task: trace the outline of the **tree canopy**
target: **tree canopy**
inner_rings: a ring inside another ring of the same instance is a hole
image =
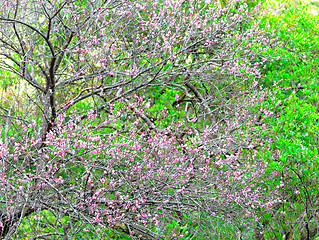
[[[169,239],[198,237],[202,239],[214,239],[225,226],[229,226],[234,236],[245,237],[248,231],[242,231],[241,225],[259,221],[261,212],[280,206],[282,202],[279,188],[270,188],[273,178],[280,178],[279,171],[268,171],[267,155],[279,162],[280,154],[271,137],[264,136],[270,119],[277,114],[267,103],[276,97],[273,89],[264,88],[261,79],[270,63],[279,59],[279,54],[275,51],[280,42],[272,29],[261,21],[263,13],[258,5],[235,0],[225,3],[191,0],[145,0],[141,1],[119,0],[23,0],[11,1],[1,0],[0,13],[0,77],[5,79],[0,105],[0,122],[4,127],[0,131],[0,236],[4,239],[76,239],[83,236],[105,240],[112,233],[136,239]]]

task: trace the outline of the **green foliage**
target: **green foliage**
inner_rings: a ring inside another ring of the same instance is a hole
[[[33,236],[33,232],[37,231],[50,235],[52,232],[51,239],[60,239],[59,234],[63,235],[64,231],[64,225],[65,227],[68,221],[68,217],[67,216],[63,217],[53,215],[51,211],[49,210],[44,210],[42,211],[37,213],[31,214],[28,218],[28,222],[23,221],[20,226],[18,230],[18,232],[20,232],[26,237],[22,239],[29,239]],[[54,226],[59,226],[57,227],[52,227]]]
[[[149,108],[148,112],[153,115],[156,119],[162,119],[159,121],[155,120],[155,124],[159,127],[166,127],[171,126],[173,122],[177,122],[181,117],[185,115],[185,112],[179,108],[178,104],[174,106],[173,104],[177,95],[180,99],[181,94],[180,91],[178,91],[174,89],[168,88],[166,88],[162,90],[158,90],[154,89],[154,105]],[[164,114],[162,114],[166,111],[168,113]]]
[[[263,221],[266,226],[265,238],[281,238],[288,231],[296,237],[305,231],[304,226],[299,226],[300,219],[313,218],[311,211],[307,215],[303,216],[305,209],[309,208],[309,201],[315,200],[319,193],[317,185],[318,181],[317,175],[319,172],[318,141],[319,123],[319,106],[318,102],[319,96],[318,80],[319,74],[319,46],[318,42],[319,24],[319,18],[306,13],[306,5],[299,2],[298,6],[286,3],[285,9],[278,14],[268,13],[264,21],[269,22],[283,43],[277,50],[277,54],[282,55],[280,59],[267,62],[262,81],[263,86],[274,93],[263,104],[268,107],[274,112],[273,118],[269,119],[268,126],[272,126],[264,133],[274,140],[267,143],[278,150],[279,156],[272,156],[265,152],[261,153],[268,162],[268,173],[275,176],[272,181],[267,182],[269,188],[278,189],[278,193],[286,202],[277,206],[274,210],[269,212],[263,216]]]

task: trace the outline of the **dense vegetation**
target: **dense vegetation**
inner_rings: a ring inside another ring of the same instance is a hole
[[[4,239],[282,239],[315,239],[319,234],[319,122],[319,18],[306,12],[308,6],[301,2],[262,1],[156,1],[88,0],[14,1],[0,0],[0,237]]]

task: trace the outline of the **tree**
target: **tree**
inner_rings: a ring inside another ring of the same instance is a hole
[[[2,1],[0,15],[0,44],[1,68],[19,77],[18,84],[10,86],[1,102],[3,128],[1,147],[1,222],[3,238],[43,238],[51,236],[72,239],[80,232],[94,229],[101,239],[107,233],[107,229],[136,238],[150,239],[198,235],[209,237],[220,234],[216,220],[223,224],[231,224],[236,234],[243,234],[238,227],[242,222],[239,216],[249,219],[257,218],[254,209],[275,204],[276,198],[263,192],[266,165],[256,152],[262,141],[257,135],[264,118],[272,114],[267,109],[258,109],[259,102],[267,96],[252,97],[261,75],[259,68],[270,56],[264,55],[268,48],[276,44],[269,33],[258,27],[258,6],[249,12],[246,4],[234,0],[225,7],[202,1],[116,1],[98,0],[76,1],[69,0],[51,1]]]

